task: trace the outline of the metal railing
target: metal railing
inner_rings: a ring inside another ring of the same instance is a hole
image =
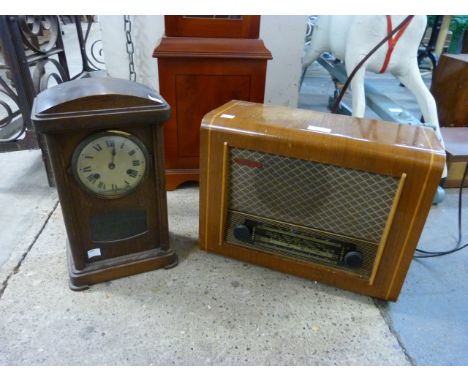
[[[62,36],[61,17],[53,15],[38,15],[32,16],[15,15],[11,16],[0,16],[0,48],[4,60],[0,63],[0,152],[5,152],[41,148],[49,183],[52,187],[54,182],[47,151],[47,147],[43,137],[34,131],[31,121],[31,110],[34,98],[40,92],[55,84],[87,76],[91,73],[102,68],[103,60],[98,56],[103,53],[99,49],[99,41],[94,41],[89,49],[91,56],[90,58],[86,48],[93,20],[92,16],[87,18],[86,32],[83,33],[82,16],[71,16],[67,17],[75,26],[80,51],[82,70],[76,76],[70,77],[69,65]]]

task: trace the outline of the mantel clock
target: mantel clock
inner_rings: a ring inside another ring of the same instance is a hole
[[[64,83],[40,93],[34,102],[32,116],[35,129],[45,135],[50,155],[68,238],[68,259],[71,290],[85,289],[92,284],[163,267],[167,268],[177,264],[177,255],[170,249],[169,242],[165,186],[162,125],[170,116],[170,107],[154,90],[130,81],[110,78],[87,78]]]

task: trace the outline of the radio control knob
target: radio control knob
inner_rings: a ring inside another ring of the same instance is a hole
[[[348,251],[344,256],[343,260],[344,264],[350,267],[357,267],[362,265],[363,261],[363,256],[361,252],[355,251]]]
[[[235,238],[240,241],[246,242],[250,242],[251,240],[251,231],[249,227],[247,225],[243,224],[239,224],[234,227],[233,232]]]

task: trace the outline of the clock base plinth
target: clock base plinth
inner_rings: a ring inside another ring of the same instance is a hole
[[[194,181],[199,182],[199,169],[166,169],[165,173],[166,183],[166,191],[173,191],[177,189],[180,185],[188,181]]]
[[[80,270],[76,269],[71,251],[67,244],[67,256],[69,272],[69,286],[72,291],[79,291],[88,289],[90,285],[141,273],[161,268],[168,269],[174,267],[178,264],[178,258],[175,252],[171,249],[165,250],[159,249],[155,249],[116,258],[107,259],[87,265],[84,269]]]
[[[71,277],[68,282],[68,283],[70,290],[75,291],[81,291],[89,289],[90,285],[87,284],[78,286],[73,284]]]

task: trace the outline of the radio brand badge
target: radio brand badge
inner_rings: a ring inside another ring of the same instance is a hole
[[[242,158],[235,158],[234,161],[238,164],[242,166],[246,166],[252,168],[262,168],[263,166],[264,165],[260,162],[253,160],[246,159]]]

